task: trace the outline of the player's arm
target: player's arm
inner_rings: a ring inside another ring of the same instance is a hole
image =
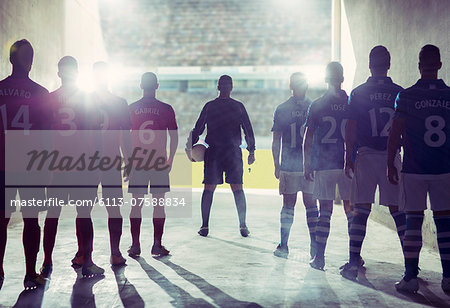
[[[274,160],[275,176],[278,180],[279,179],[280,171],[280,163],[281,143],[281,139],[282,135],[281,132],[277,131],[273,131],[272,150],[273,162]]]
[[[255,160],[254,151],[255,153],[255,139],[253,129],[247,112],[244,106],[242,104],[242,126],[244,133],[245,138],[247,145],[247,150],[249,151],[248,162],[249,165],[253,164]]]
[[[173,161],[177,150],[179,137],[178,139],[178,127],[176,122],[175,113],[173,109],[171,108],[169,123],[168,127],[168,131],[170,139],[169,154],[168,163],[169,167],[169,171],[171,170]]]
[[[123,112],[124,116],[122,125],[121,126],[120,141],[120,145],[122,152],[123,157],[125,166],[129,163],[128,159],[132,153],[132,141],[131,130],[132,124],[128,105],[125,100],[125,104],[123,106]],[[131,170],[125,167],[123,176],[126,178],[130,175],[127,173]]]
[[[204,132],[206,124],[207,116],[207,105],[205,105],[202,110],[197,120],[193,129],[190,133],[188,137],[188,139],[186,143],[186,150],[187,152],[191,150],[193,145],[197,143],[199,139],[199,136]]]
[[[354,172],[353,154],[356,138],[357,121],[352,119],[348,119],[346,124],[345,131],[345,174],[350,178],[352,177],[351,172]]]
[[[313,181],[314,177],[313,171],[311,165],[311,155],[313,142],[314,132],[314,128],[310,126],[309,125],[306,129],[304,137],[303,148],[303,163],[304,175],[305,179],[309,181]]]
[[[399,179],[398,172],[397,168],[395,166],[394,161],[401,143],[401,138],[404,132],[405,128],[405,119],[401,118],[397,118],[393,120],[388,139],[387,152],[387,158],[388,178],[390,183],[394,184],[398,184]]]

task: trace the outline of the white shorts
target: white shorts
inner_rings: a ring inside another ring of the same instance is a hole
[[[375,202],[375,194],[377,186],[379,187],[379,203],[382,205],[399,205],[400,190],[398,185],[394,185],[389,182],[387,176],[387,151],[378,151],[366,148],[362,148],[358,150],[355,163],[355,172],[352,180],[351,189],[351,204],[371,204]],[[394,162],[394,163],[400,173],[401,165],[400,155],[398,154]]]
[[[450,210],[450,173],[435,175],[402,173],[400,187],[401,185],[401,201],[399,207],[405,211],[422,211],[427,209],[427,193],[429,196],[431,211],[445,211]]]
[[[345,174],[344,169],[337,169],[333,170],[326,170],[316,171],[314,177],[314,183],[313,198],[319,200],[334,200],[336,197],[336,186],[338,187],[339,193],[342,200],[349,200],[350,198],[351,180]]]
[[[304,178],[304,172],[292,172],[280,171],[279,184],[279,195],[286,194],[295,194],[300,191],[305,193],[312,194],[314,186],[314,182],[308,181]]]

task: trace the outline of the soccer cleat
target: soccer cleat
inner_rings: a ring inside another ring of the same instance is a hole
[[[417,278],[413,278],[408,281],[406,281],[403,279],[395,284],[395,289],[396,287],[397,291],[406,292],[412,292],[414,293],[418,291],[419,289],[419,285],[418,280]]]
[[[151,252],[152,256],[165,256],[169,255],[170,251],[167,250],[164,246],[160,245],[155,245],[155,243],[152,247]]]
[[[43,278],[48,279],[50,279],[51,273],[52,275],[53,267],[52,269],[52,264],[47,264],[49,265],[42,265],[41,269],[40,270],[40,274]]]
[[[4,275],[0,276],[0,291],[2,287],[4,282],[4,276],[2,276]]]
[[[93,264],[89,266],[85,266],[85,264],[82,269],[82,275],[84,278],[88,278],[96,276],[100,276],[104,274],[104,269],[94,264]]]
[[[78,253],[76,253],[75,257],[71,260],[72,264],[72,266],[77,267],[79,267],[83,265],[84,263],[84,256]]]
[[[205,237],[208,235],[209,229],[208,227],[201,227],[201,228],[198,232],[199,235]]]
[[[441,286],[442,290],[446,293],[450,292],[450,277],[443,277],[443,278],[441,282]]]
[[[342,268],[340,272],[340,273],[344,278],[352,280],[356,280],[358,273],[358,266],[353,265],[349,263],[346,263],[345,265],[340,268]]]
[[[45,287],[47,280],[40,275],[38,275],[34,278],[29,277],[31,276],[26,275],[24,279],[23,285],[25,290],[31,290],[43,287]]]
[[[325,264],[325,260],[323,256],[320,256],[316,255],[313,260],[312,259],[309,263],[311,267],[315,269],[321,270],[323,271]]]
[[[287,246],[282,246],[279,244],[276,248],[276,249],[273,253],[274,255],[278,257],[287,259],[288,257],[289,251]]]
[[[365,263],[365,262],[361,256],[360,258],[359,267],[363,267]],[[339,268],[341,271],[345,266],[345,264],[341,266]]]
[[[247,236],[251,233],[250,232],[246,226],[244,227],[240,227],[240,233],[242,237],[249,237]]]
[[[113,266],[120,266],[125,264],[126,263],[126,259],[120,254],[118,255],[111,255],[110,258],[110,264]]]
[[[135,258],[135,257],[139,257],[141,253],[141,251],[140,246],[130,246],[130,247],[127,252],[129,256]]]

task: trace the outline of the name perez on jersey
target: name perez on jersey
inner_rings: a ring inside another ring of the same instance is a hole
[[[376,100],[380,100],[387,101],[392,99],[392,94],[388,93],[372,93],[374,94],[370,94],[370,100],[372,101]]]

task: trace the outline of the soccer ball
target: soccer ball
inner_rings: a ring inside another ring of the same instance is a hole
[[[197,144],[192,147],[191,155],[192,159],[196,162],[199,162],[204,161],[206,146],[202,144]]]

